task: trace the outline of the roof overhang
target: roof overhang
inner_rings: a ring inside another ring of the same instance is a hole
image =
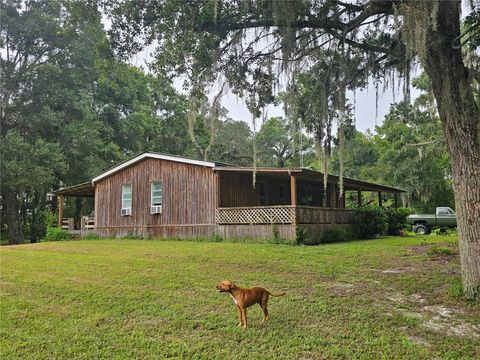
[[[143,160],[147,158],[157,159],[170,161],[189,164],[201,166],[215,168],[215,163],[204,161],[190,159],[171,155],[167,155],[147,152],[139,155],[124,162],[110,169],[95,177],[91,180],[92,186],[96,182],[109,176],[119,171]]]
[[[257,174],[272,175],[293,175],[300,179],[310,181],[323,183],[324,173],[304,168],[257,168],[255,169],[251,167],[215,167],[213,171],[221,172],[250,174],[255,170]],[[376,191],[394,193],[400,193],[405,192],[404,190],[388,186],[344,177],[343,180],[344,188],[347,190]],[[339,183],[339,176],[333,175],[328,175],[327,183]]]
[[[59,196],[64,196],[85,197],[93,197],[95,196],[95,192],[94,187],[90,181],[83,183],[63,188],[52,192],[54,195]]]

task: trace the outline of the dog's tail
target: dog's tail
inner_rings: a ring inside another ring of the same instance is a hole
[[[282,296],[286,294],[285,292],[277,294],[273,294],[267,291],[270,296],[277,297]]]

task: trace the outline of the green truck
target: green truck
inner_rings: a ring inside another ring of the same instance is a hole
[[[436,207],[436,214],[414,214],[407,217],[407,223],[413,225],[413,231],[417,234],[423,235],[431,233],[432,228],[438,227],[442,228],[453,227],[457,227],[456,215],[455,211],[448,207]]]

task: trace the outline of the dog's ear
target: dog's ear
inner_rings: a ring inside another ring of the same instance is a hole
[[[229,287],[229,289],[233,289],[235,286],[236,285],[230,282]]]

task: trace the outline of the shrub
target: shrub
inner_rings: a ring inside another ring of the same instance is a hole
[[[384,210],[377,206],[365,206],[357,211],[357,218],[358,222],[354,228],[354,232],[355,238],[366,239],[370,239],[382,234],[386,231],[387,227],[387,216]]]
[[[313,245],[307,234],[304,228],[298,227],[296,229],[296,244],[299,245],[303,245],[301,244],[308,245]]]
[[[57,227],[58,221],[58,215],[50,209],[46,209],[46,210],[42,212],[43,218],[44,216],[46,226],[55,227]]]
[[[347,241],[352,239],[352,232],[342,228],[331,228],[333,229],[328,229],[324,231],[322,237],[321,242],[324,243],[331,243]]]
[[[224,239],[223,238],[221,235],[214,233],[216,234],[212,234],[210,237],[211,240],[209,241],[216,242],[223,242]]]
[[[56,226],[54,226],[48,225],[47,227],[45,239],[49,241],[61,241],[68,240],[72,239],[72,235],[68,233],[68,231]]]
[[[297,244],[312,245],[317,245],[325,243],[333,243],[347,241],[353,239],[352,232],[349,230],[337,227],[333,227],[335,228],[328,229],[324,231],[321,238],[310,238],[307,234],[305,230],[301,228],[297,228]]]
[[[388,235],[398,235],[400,230],[404,230],[407,226],[407,216],[411,214],[412,210],[408,208],[399,208],[397,209],[389,209],[385,210],[386,215],[388,224],[387,231]]]

